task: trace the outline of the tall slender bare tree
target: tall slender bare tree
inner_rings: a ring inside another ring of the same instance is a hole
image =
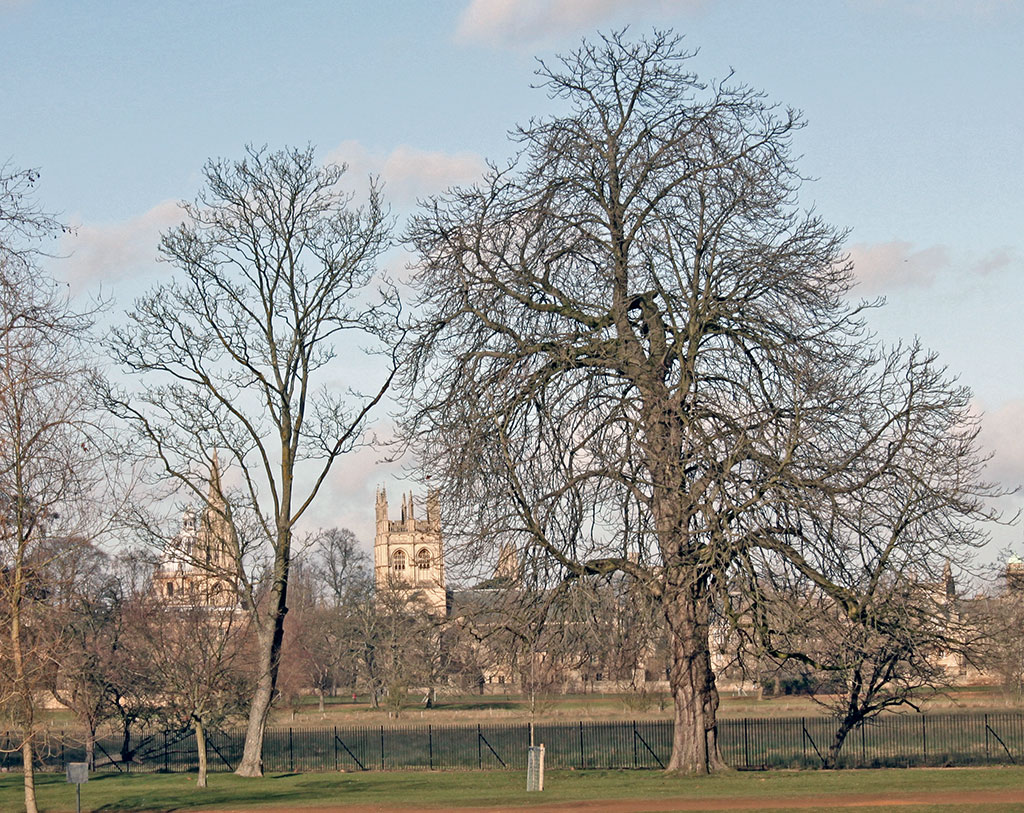
[[[163,477],[212,509],[229,532],[233,573],[258,642],[258,682],[250,707],[244,754],[236,772],[248,776],[261,775],[263,735],[276,684],[295,528],[310,506],[339,457],[362,442],[368,414],[385,394],[394,374],[399,304],[394,288],[383,281],[375,292],[376,260],[389,243],[389,219],[373,182],[365,205],[357,206],[341,188],[344,167],[317,164],[312,148],[278,151],[250,148],[241,161],[213,160],[204,167],[205,187],[194,203],[183,204],[184,224],[162,236],[161,257],[178,269],[179,277],[136,302],[125,327],[114,332],[111,347],[124,370],[144,376],[138,393],[110,393],[110,406],[136,431],[140,444]],[[340,341],[351,354],[361,342],[380,354],[380,363],[353,371],[351,360],[335,358]],[[219,451],[224,478],[214,478],[216,494],[208,498],[213,449]],[[370,382],[367,392],[339,392],[346,374],[360,384]],[[246,556],[266,555],[257,580],[245,565]]]
[[[54,591],[54,562],[71,547],[87,544],[93,481],[98,454],[88,410],[87,385],[92,374],[80,342],[89,327],[90,318],[75,311],[60,287],[37,266],[39,241],[59,227],[53,219],[41,212],[30,195],[38,174],[33,171],[19,171],[0,167],[0,619],[4,632],[0,647],[5,666],[0,688],[0,705],[19,735],[18,746],[23,762],[26,811],[35,813],[34,757],[41,728],[36,712],[37,694],[46,681],[60,631],[47,624],[47,601]]]
[[[731,80],[704,85],[691,71],[679,37],[657,31],[647,38],[607,35],[538,70],[541,87],[561,105],[559,115],[533,120],[513,133],[520,153],[507,168],[493,170],[479,187],[455,190],[428,202],[411,224],[409,238],[419,257],[414,280],[422,309],[404,381],[410,439],[447,500],[448,538],[481,562],[508,540],[525,549],[541,584],[623,570],[660,601],[671,638],[675,731],[670,770],[708,772],[723,768],[716,735],[718,696],[708,648],[713,620],[736,621],[729,591],[745,586],[757,602],[762,578],[778,569],[793,573],[856,614],[856,587],[838,576],[834,565],[856,556],[858,507],[898,481],[960,531],[981,511],[983,490],[966,396],[920,348],[880,349],[847,301],[853,274],[843,252],[844,233],[796,205],[802,181],[791,152],[800,117]],[[940,540],[908,534],[877,542],[890,562],[919,555],[926,570]],[[947,476],[916,477],[911,461],[931,455]],[[976,541],[966,530],[948,539],[955,548]]]

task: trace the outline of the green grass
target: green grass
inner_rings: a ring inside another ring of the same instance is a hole
[[[929,792],[1016,789],[1024,787],[1024,768],[981,768],[806,772],[731,773],[713,777],[683,778],[652,771],[560,771],[547,774],[545,792],[526,794],[523,772],[430,772],[322,774],[278,774],[255,780],[238,778],[230,774],[211,774],[209,789],[194,788],[194,774],[96,775],[82,788],[83,811],[151,811],[218,810],[275,806],[298,810],[319,805],[359,804],[406,805],[413,809],[445,809],[463,806],[500,805],[507,807],[614,798],[653,799],[672,797],[707,799],[734,797],[781,800],[803,796],[925,791]],[[38,776],[39,807],[48,813],[67,813],[74,810],[74,790],[60,774]],[[10,774],[0,778],[0,811],[22,810],[21,775]],[[957,806],[957,810],[993,811],[1020,809],[1018,805]],[[891,808],[900,811],[948,811],[952,808],[938,805]],[[871,813],[887,810],[876,806]]]

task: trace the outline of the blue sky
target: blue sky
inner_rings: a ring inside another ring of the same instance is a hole
[[[176,201],[195,195],[206,158],[239,156],[245,144],[315,144],[325,158],[348,161],[354,187],[380,172],[398,218],[410,212],[416,198],[476,177],[487,158],[500,161],[511,152],[505,134],[515,123],[555,110],[543,93],[530,88],[535,59],[573,48],[584,35],[628,24],[638,31],[671,26],[700,52],[693,64],[704,78],[722,77],[732,68],[738,79],[803,112],[809,124],[795,140],[803,171],[816,179],[803,190],[802,203],[851,231],[849,245],[865,297],[885,296],[889,304],[868,317],[886,340],[922,338],[974,391],[984,422],[983,439],[994,452],[990,476],[1011,487],[1024,480],[1024,343],[1021,339],[1024,186],[1024,4],[1011,0],[834,0],[775,2],[707,0],[463,0],[352,2],[65,2],[0,0],[0,162],[41,168],[40,202],[76,226],[49,267],[83,297],[102,291],[122,307],[170,270],[153,262],[159,232],[177,221]],[[373,486],[393,473],[364,453],[338,471],[316,521],[351,525],[365,540],[371,532]],[[996,529],[994,548],[1021,543],[1020,528]],[[1003,506],[1015,511],[1024,500],[1008,497]]]

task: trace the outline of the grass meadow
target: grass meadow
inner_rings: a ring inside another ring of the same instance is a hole
[[[526,793],[523,772],[383,772],[324,774],[277,774],[258,779],[242,779],[230,774],[213,774],[208,789],[196,789],[194,774],[101,775],[82,787],[82,811],[131,811],[135,813],[267,809],[303,811],[345,805],[434,810],[495,806],[505,809],[542,805],[546,808],[576,802],[631,799],[655,800],[676,799],[703,800],[721,805],[724,800],[746,800],[748,810],[757,800],[792,801],[795,809],[835,809],[858,794],[906,794],[1020,791],[1024,786],[1024,767],[1003,768],[737,772],[711,777],[676,777],[653,771],[549,771],[543,793]],[[40,809],[49,813],[69,813],[75,810],[74,788],[60,775],[39,775],[38,793]],[[950,803],[871,805],[873,813],[888,811],[975,811],[987,813],[1024,809],[1024,803],[995,803],[990,799],[976,803]],[[21,810],[21,776],[11,773],[0,778],[0,810],[10,813]],[[807,797],[834,797],[834,801],[816,808],[806,808]]]

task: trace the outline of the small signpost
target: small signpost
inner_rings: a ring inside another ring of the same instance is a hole
[[[528,751],[527,774],[527,791],[542,791],[544,780],[544,744],[537,746],[529,746]]]
[[[88,781],[88,763],[84,762],[69,762],[66,769],[67,775],[67,781],[76,785],[76,812],[81,813],[81,785]]]

